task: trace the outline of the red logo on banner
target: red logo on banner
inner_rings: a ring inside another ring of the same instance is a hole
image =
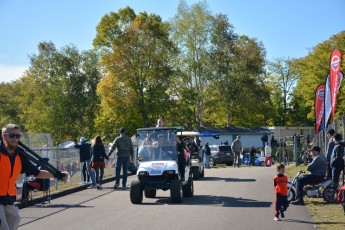
[[[340,70],[340,64],[341,58],[340,60],[339,56],[336,55],[332,57],[331,63],[331,67],[334,72],[335,72],[339,70]]]

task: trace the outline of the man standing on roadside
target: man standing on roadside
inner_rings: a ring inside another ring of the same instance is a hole
[[[329,141],[327,147],[327,156],[326,154],[327,162],[327,178],[332,178],[332,168],[330,164],[331,160],[332,153],[335,145],[334,139],[333,138],[335,134],[335,130],[333,129],[329,129],[326,135]]]
[[[234,166],[235,168],[237,163],[237,167],[240,167],[241,162],[240,155],[242,150],[242,146],[240,140],[240,135],[237,135],[237,138],[232,142],[231,149],[235,156]]]
[[[332,178],[335,185],[338,186],[339,184],[339,179],[341,171],[345,170],[344,169],[344,162],[345,144],[343,141],[342,143],[342,136],[340,133],[336,133],[334,136],[335,145],[331,156],[330,165],[332,169]]]
[[[75,147],[76,149],[77,147],[80,151],[80,162],[84,163],[83,164],[82,173],[83,181],[82,179],[82,184],[87,184],[87,175],[90,177],[91,181],[91,186],[87,187],[90,188],[96,188],[97,186],[95,176],[95,172],[91,169],[90,164],[91,158],[91,154],[90,150],[91,148],[91,144],[89,140],[84,137],[81,137],[80,142],[80,144],[76,144]]]
[[[116,154],[117,158],[116,165],[116,181],[114,186],[113,187],[115,190],[118,186],[119,188],[120,179],[120,175],[121,167],[123,167],[123,171],[122,186],[124,188],[126,188],[128,170],[128,166],[131,160],[132,161],[133,161],[133,157],[134,151],[133,144],[131,140],[131,138],[126,135],[125,136],[126,130],[122,127],[120,130],[120,136],[119,136],[115,139],[109,152],[107,155],[110,156],[115,149],[117,149]]]
[[[18,126],[14,124],[7,124],[2,129],[0,147],[0,229],[10,230],[17,230],[21,219],[18,208],[14,203],[16,200],[17,189],[16,191],[16,182],[21,173],[24,173],[28,176],[32,175],[40,179],[54,178],[54,176],[49,172],[45,170],[40,170],[35,166],[26,158],[22,149],[18,147],[19,140],[21,136],[20,131]],[[67,181],[67,176],[66,174],[62,180]]]

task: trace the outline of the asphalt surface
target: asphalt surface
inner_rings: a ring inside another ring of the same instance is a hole
[[[52,200],[50,205],[44,205],[40,204],[20,209],[21,220],[20,229],[50,230],[57,229],[61,230],[76,229],[160,229],[168,230],[185,229],[191,230],[198,229],[237,229],[242,230],[254,229],[258,230],[295,229],[303,230],[314,229],[314,225],[304,206],[296,206],[290,205],[282,221],[274,221],[274,202],[273,179],[275,172],[275,168],[257,167],[249,167],[237,168],[227,167],[225,168],[214,168],[205,170],[205,178],[194,182],[194,196],[190,198],[184,198],[182,203],[177,204],[170,202],[170,192],[159,190],[155,199],[149,199],[144,197],[143,204],[133,205],[129,198],[129,188],[112,190],[113,182],[109,182],[103,185],[104,190],[86,189],[69,194]],[[135,177],[131,175],[128,179],[128,186]]]

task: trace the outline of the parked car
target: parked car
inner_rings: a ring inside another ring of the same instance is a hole
[[[210,146],[211,152],[211,157],[210,162],[211,160],[211,165],[215,166],[217,164],[225,164],[228,166],[229,166],[233,165],[234,161],[234,155],[231,150],[231,146],[229,145],[212,145]]]
[[[264,166],[264,163],[265,157],[263,156],[259,153],[257,153],[255,157],[255,166]],[[244,157],[244,159],[242,155],[241,154],[242,164],[249,165],[250,161],[250,158],[249,153],[246,153]],[[274,164],[274,160],[272,157],[272,165]]]

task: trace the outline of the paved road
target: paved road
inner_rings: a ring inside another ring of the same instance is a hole
[[[273,201],[274,197],[272,181],[275,174],[274,168],[257,167],[229,168],[215,168],[206,170],[204,180],[194,181],[195,193],[193,198],[185,198],[181,204],[171,203],[168,191],[159,191],[155,199],[144,198],[143,205],[131,205],[129,198],[129,190],[111,190],[112,183],[105,184],[102,191],[88,189],[52,200],[51,204],[43,207],[39,205],[19,210],[22,217],[20,229],[50,230],[57,229],[61,230],[76,229],[123,229],[127,230],[136,229],[162,229],[167,230],[186,229],[190,230],[211,229],[237,229],[242,230],[254,229],[258,230],[295,229],[306,230],[315,228],[304,206],[290,206],[283,221],[277,222],[273,221],[274,205]],[[135,177],[131,176],[129,181]]]

